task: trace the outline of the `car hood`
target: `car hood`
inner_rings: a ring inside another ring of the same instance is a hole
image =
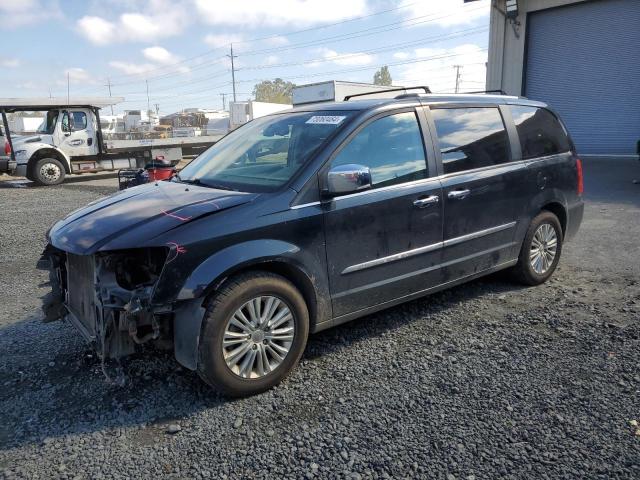
[[[13,139],[14,149],[17,149],[18,146],[31,143],[40,143],[53,144],[52,135],[44,134],[40,134],[42,135],[37,135],[23,136]]]
[[[68,252],[81,255],[92,254],[100,250],[108,250],[139,247],[161,234],[204,216],[213,214],[252,201],[258,194],[234,192],[173,182],[163,181],[132,188],[94,202],[70,214],[55,224],[47,234],[49,242],[55,247]]]

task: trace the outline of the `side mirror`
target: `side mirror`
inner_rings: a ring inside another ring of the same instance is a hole
[[[371,188],[371,175],[369,167],[357,164],[347,164],[333,167],[328,173],[327,178],[327,184],[326,195],[333,196],[357,192]]]

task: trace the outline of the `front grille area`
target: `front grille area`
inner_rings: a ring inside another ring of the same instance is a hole
[[[67,305],[70,311],[82,325],[91,337],[95,337],[96,333],[95,316],[95,277],[94,273],[95,267],[95,260],[94,256],[90,256],[76,255],[67,253]]]

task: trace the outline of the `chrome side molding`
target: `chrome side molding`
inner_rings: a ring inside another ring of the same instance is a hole
[[[379,258],[358,264],[353,265],[346,268],[341,272],[342,275],[397,261],[414,256],[434,251],[443,248],[461,243],[495,233],[509,229],[515,226],[517,222],[514,221],[509,223],[493,227],[457,237],[441,242],[405,251],[384,257]]]
[[[438,243],[425,246],[384,257],[379,258],[362,263],[350,266],[343,270],[340,274],[345,274],[374,267],[391,262],[397,261],[402,259],[432,251],[442,248],[442,242],[438,242]]]

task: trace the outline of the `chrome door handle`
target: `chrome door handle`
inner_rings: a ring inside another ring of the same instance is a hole
[[[432,195],[425,198],[421,198],[416,200],[413,202],[414,206],[418,207],[419,208],[424,208],[430,205],[437,204],[439,201],[439,196],[435,195]]]
[[[454,199],[461,200],[465,198],[470,194],[470,190],[469,189],[466,189],[462,190],[454,190],[449,192],[448,194],[448,198],[450,199]]]

